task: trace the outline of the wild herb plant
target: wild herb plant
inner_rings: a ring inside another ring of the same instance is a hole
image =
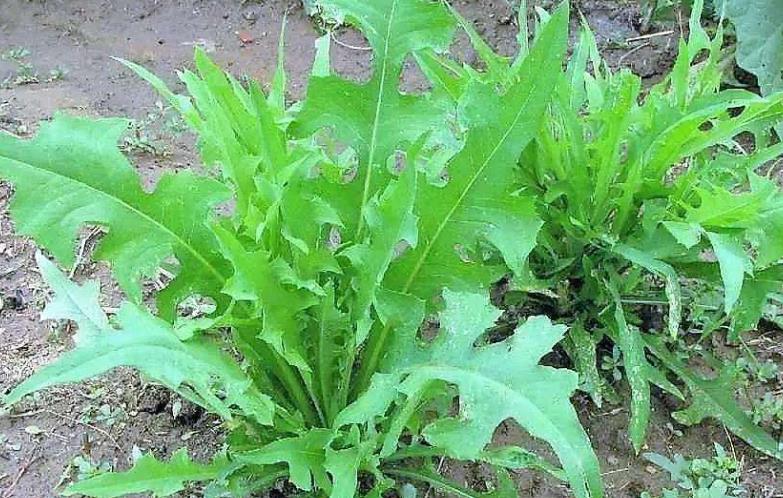
[[[0,175],[16,186],[11,212],[21,233],[31,236],[64,266],[73,264],[74,240],[83,225],[100,225],[108,229],[94,256],[109,263],[130,301],[112,318],[100,309],[97,284],[74,285],[43,255],[38,263],[55,296],[42,317],[74,320],[79,326],[75,348],[6,395],[8,405],[39,389],[100,375],[118,366],[131,366],[223,419],[229,434],[225,451],[209,463],[194,463],[180,450],[166,463],[146,454],[126,473],[104,474],[71,486],[66,492],[105,497],[147,491],[166,496],[194,481],[209,481],[208,493],[244,496],[284,478],[311,496],[377,496],[407,480],[462,496],[480,496],[435,473],[430,463],[440,457],[486,462],[498,470],[496,496],[516,496],[506,469],[537,468],[568,481],[576,497],[603,496],[598,463],[569,399],[578,385],[600,403],[609,390],[597,366],[598,348],[615,343],[621,354],[612,369],[624,372],[633,390],[630,435],[638,451],[643,443],[650,412],[650,383],[685,397],[667,375],[679,377],[696,403],[676,416],[686,424],[711,415],[763,452],[780,457],[776,441],[755,426],[720,383],[695,374],[671,346],[693,324],[681,319],[683,306],[702,306],[702,289],[722,291],[722,309],[709,312],[699,330],[705,336],[728,328],[732,339],[759,321],[770,295],[781,291],[781,198],[777,185],[754,171],[782,148],[769,142],[769,128],[783,116],[783,96],[762,98],[745,91],[720,91],[716,55],[722,39],[709,39],[696,20],[669,79],[645,93],[638,77],[624,71],[615,74],[602,62],[587,28],[564,72],[569,6],[540,15],[531,44],[526,22],[521,22],[519,56],[509,59],[494,54],[473,29],[445,4],[419,0],[320,0],[316,5],[324,18],[358,27],[374,49],[373,77],[361,84],[331,74],[327,37],[321,38],[305,100],[288,104],[281,43],[278,70],[267,92],[257,82],[240,83],[197,51],[196,70],[179,73],[190,96],[174,95],[159,78],[133,63],[123,62],[154,86],[197,134],[207,176],[189,171],[165,174],[151,193],[142,189],[137,174],[116,146],[127,120],[56,117],[30,141],[0,136]],[[491,444],[495,428],[509,418],[552,447],[561,468],[525,448]],[[446,54],[457,26],[464,28],[483,61],[481,69],[461,64]],[[432,91],[409,95],[398,89],[404,61],[412,56],[432,83]],[[510,322],[490,301],[490,287],[503,279],[506,302],[534,312],[530,318]],[[175,277],[155,297],[154,313],[142,303],[142,282],[162,270]],[[579,373],[538,364],[559,343],[566,349]],[[182,302],[195,296],[214,305],[215,312],[199,316],[182,312]],[[748,156],[734,139],[743,132],[754,133],[756,150]],[[668,304],[665,328],[641,312]]]
[[[715,456],[709,459],[699,458],[688,460],[678,454],[671,460],[662,455],[654,453],[648,453],[644,455],[646,459],[669,472],[671,480],[677,484],[677,489],[663,489],[662,498],[678,498],[682,496],[680,490],[685,490],[691,498],[727,498],[740,495],[745,492],[740,483],[742,471],[742,465],[736,458],[728,454],[723,447],[714,443]],[[641,498],[651,498],[650,493],[643,493]]]
[[[678,57],[670,75],[649,90],[643,90],[641,79],[627,70],[613,71],[601,59],[592,33],[585,26],[565,72],[560,75],[542,126],[520,156],[513,184],[520,194],[533,197],[543,222],[535,247],[524,267],[513,269],[505,299],[527,311],[544,314],[570,327],[563,345],[580,374],[580,386],[599,404],[613,392],[598,369],[598,350],[611,344],[620,349],[621,357],[603,357],[614,373],[621,363],[632,392],[629,434],[637,453],[643,445],[650,416],[651,384],[685,401],[684,386],[694,402],[687,409],[674,413],[675,420],[690,425],[712,416],[762,452],[780,458],[783,454],[778,442],[755,425],[732,397],[732,371],[702,349],[705,362],[716,371],[715,379],[699,376],[678,353],[688,333],[700,334],[700,341],[719,331],[735,342],[761,319],[771,298],[783,288],[783,196],[774,180],[759,173],[759,168],[783,152],[771,128],[783,119],[783,93],[763,98],[746,90],[721,90],[720,51],[724,40],[721,26],[712,39],[700,25],[703,1],[695,1],[687,40],[680,40]],[[419,58],[435,86],[459,100],[469,83],[477,80],[503,87],[509,76],[505,60],[490,49],[465,21],[461,21],[488,70],[479,74],[432,53]],[[703,308],[698,322],[683,320],[683,309]],[[723,296],[717,304],[712,297],[716,288]],[[670,374],[679,379],[681,388],[670,380]],[[661,307],[667,307],[662,320],[658,320]]]
[[[3,400],[10,406],[34,391],[99,375],[119,366],[130,366],[222,418],[229,432],[226,451],[209,463],[195,463],[181,450],[166,462],[145,454],[128,472],[103,474],[68,487],[65,495],[114,496],[143,491],[167,496],[191,481],[212,481],[209,493],[242,496],[271,486],[284,477],[306,493],[335,497],[355,496],[359,474],[365,475],[363,493],[376,497],[399,481],[416,481],[468,496],[478,495],[432,472],[424,462],[441,456],[486,462],[498,468],[500,490],[510,491],[504,468],[541,467],[568,481],[577,497],[602,496],[598,463],[569,399],[578,384],[575,372],[539,365],[539,360],[561,340],[567,329],[540,315],[515,324],[513,334],[498,341],[487,335],[502,313],[490,304],[489,285],[510,269],[523,269],[540,225],[531,196],[519,195],[513,181],[518,156],[540,128],[567,49],[568,5],[560,7],[539,33],[539,42],[508,71],[503,90],[477,79],[467,84],[458,106],[446,96],[403,94],[398,87],[404,59],[422,50],[447,50],[454,34],[455,20],[445,5],[424,0],[369,1],[332,0],[319,3],[324,14],[352,23],[364,32],[374,50],[374,76],[362,85],[330,73],[327,38],[322,39],[305,100],[288,106],[281,48],[278,71],[266,93],[255,81],[244,85],[215,66],[202,51],[195,54],[196,71],[180,73],[190,96],[173,95],[154,75],[128,61],[124,63],[150,82],[197,132],[203,161],[215,174],[166,173],[149,193],[117,145],[129,121],[56,116],[31,140],[0,136],[0,175],[16,187],[11,210],[20,233],[31,236],[65,267],[74,264],[74,240],[83,225],[101,225],[107,231],[93,256],[108,263],[129,299],[113,317],[101,310],[97,283],[73,284],[46,257],[38,255],[40,270],[55,294],[42,318],[72,320],[79,325],[74,349],[15,388]],[[523,448],[489,446],[496,427],[508,418],[552,446],[562,470]],[[162,269],[175,276],[155,297],[154,313],[143,303],[142,283]],[[212,315],[184,318],[178,305],[195,295],[217,307]],[[459,128],[460,145],[443,154],[444,121]],[[455,246],[470,252],[480,242],[491,257],[468,263]],[[417,331],[428,316],[438,317],[437,331],[424,342]],[[218,214],[216,207],[231,201],[230,214]],[[448,162],[448,180],[440,174]]]

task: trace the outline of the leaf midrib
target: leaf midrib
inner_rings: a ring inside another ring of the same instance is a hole
[[[458,375],[465,375],[484,382],[506,393],[511,394],[515,397],[524,398],[540,414],[540,418],[549,421],[550,417],[535,403],[530,398],[520,391],[513,389],[507,384],[493,378],[478,370],[473,370],[462,367],[433,363],[416,365],[410,370],[410,375],[420,375],[427,376],[427,370],[431,370],[436,372],[441,371]],[[571,438],[556,424],[550,422],[550,428],[560,435],[559,441],[564,442],[569,442],[568,447],[576,454],[581,453],[570,442]],[[590,473],[585,466],[582,458],[575,458],[575,462],[581,470],[580,475],[584,478],[585,489],[589,491]],[[436,375],[431,375],[427,377],[440,378]],[[521,424],[523,420],[517,421]]]
[[[43,172],[51,175],[82,186],[87,189],[115,202],[135,214],[146,220],[167,234],[190,253],[206,268],[218,279],[221,284],[225,284],[226,280],[224,276],[191,245],[168,227],[120,198],[99,189],[89,184],[66,175],[44,168],[10,158],[3,158],[9,161],[21,165],[25,168]]]
[[[384,40],[384,45],[378,89],[378,96],[374,115],[373,126],[369,148],[367,170],[365,177],[362,199],[358,215],[359,219],[357,225],[357,239],[359,238],[364,226],[364,210],[369,197],[375,151],[377,144],[377,137],[384,94],[384,87],[389,65],[388,60],[388,56],[391,34],[391,30],[397,8],[398,0],[393,0],[389,13]]]
[[[525,100],[520,106],[511,124],[506,130],[491,152],[471,178],[467,186],[461,193],[454,204],[438,226],[433,236],[426,245],[422,254],[413,269],[402,290],[403,293],[407,293],[412,285],[427,258],[434,247],[443,231],[450,222],[455,213],[459,209],[470,191],[478,180],[483,174],[486,168],[513,131],[515,129],[536,89],[536,85],[532,85]]]
[[[90,483],[90,481],[84,481],[84,486],[78,486],[79,483],[67,489],[71,491],[80,493],[112,490],[128,493],[128,485],[134,485],[138,492],[153,490],[157,489],[156,484],[161,484],[174,483],[181,485],[189,481],[201,481],[215,477],[218,473],[218,469],[206,469],[192,470],[185,473],[171,474],[172,469],[157,469],[167,474],[156,477],[140,479],[133,477],[132,481],[128,481],[116,483],[98,484]],[[113,474],[103,474],[109,477],[113,477]]]

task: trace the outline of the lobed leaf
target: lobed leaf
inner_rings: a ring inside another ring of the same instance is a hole
[[[733,433],[761,452],[778,459],[783,458],[783,451],[776,440],[762,429],[754,424],[750,417],[739,407],[733,397],[734,391],[728,369],[724,370],[718,378],[711,380],[706,379],[694,373],[667,350],[660,339],[647,335],[643,337],[647,346],[665,366],[682,379],[691,391],[692,401],[689,408],[674,415],[679,422],[689,425],[696,424],[708,417],[714,418],[723,424]]]
[[[518,327],[514,335],[502,342],[478,347],[474,345],[499,317],[501,312],[488,304],[487,298],[479,294],[448,291],[444,293],[445,309],[440,315],[441,332],[429,346],[416,346],[409,336],[400,334],[394,338],[402,343],[398,348],[417,349],[421,361],[411,361],[406,365],[393,365],[389,373],[376,375],[369,389],[338,416],[337,424],[373,422],[374,417],[381,416],[401,392],[407,399],[395,424],[400,429],[435,380],[457,386],[459,393],[459,418],[440,418],[423,428],[423,435],[431,445],[444,449],[449,456],[461,459],[477,459],[490,441],[497,425],[511,417],[532,435],[549,443],[557,455],[577,497],[602,496],[600,474],[597,461],[569,399],[577,385],[577,377],[573,372],[541,366],[537,363],[563,336],[566,328],[554,325],[545,317],[533,317]],[[393,430],[386,434],[385,452],[393,451],[399,433]]]
[[[514,191],[514,162],[534,136],[544,115],[546,104],[559,75],[567,43],[568,6],[561,6],[544,29],[539,40],[526,58],[505,94],[499,95],[492,84],[471,81],[459,104],[464,126],[468,129],[464,147],[452,160],[448,167],[449,182],[443,187],[428,184],[420,185],[415,212],[419,219],[419,245],[404,254],[384,281],[388,288],[403,292],[410,292],[423,299],[430,299],[443,287],[462,290],[485,286],[503,274],[502,267],[485,265],[477,248],[480,241],[488,242],[498,249],[509,268],[520,273],[535,242],[542,223],[535,211],[533,199]]]
[[[225,298],[220,295],[227,264],[219,253],[216,240],[206,225],[216,204],[228,199],[229,191],[219,182],[187,172],[164,174],[151,194],[143,190],[138,176],[116,145],[129,122],[121,119],[92,120],[58,115],[53,121],[43,124],[34,139],[24,140],[0,134],[0,176],[14,184],[15,193],[10,210],[20,233],[31,236],[66,266],[74,264],[74,243],[80,228],[86,225],[101,225],[109,230],[97,246],[95,257],[112,264],[117,281],[135,302],[141,299],[141,279],[152,275],[171,256],[175,256],[180,266],[176,278],[157,296],[158,308],[164,317],[172,320],[177,303],[190,295],[200,294],[225,305]]]
[[[2,401],[7,405],[12,405],[26,395],[55,385],[77,382],[99,375],[121,366],[130,366],[194,402],[228,420],[233,419],[232,408],[237,407],[246,416],[254,418],[260,424],[271,425],[276,406],[269,397],[257,391],[250,380],[228,355],[221,351],[217,343],[206,337],[196,337],[188,341],[180,341],[170,324],[155,317],[136,305],[125,303],[116,316],[117,327],[112,327],[103,313],[93,319],[82,313],[81,309],[96,309],[97,301],[86,302],[76,310],[67,310],[60,305],[62,299],[54,299],[54,311],[44,312],[50,315],[74,320],[79,326],[76,348],[63,354],[57,361],[44,367],[12,390]],[[43,274],[57,295],[70,296],[78,294],[79,288],[63,277],[55,265],[40,255],[37,260]],[[223,397],[218,397],[215,391],[223,391]]]
[[[308,136],[323,128],[330,128],[338,139],[358,152],[360,164],[355,179],[340,190],[352,201],[341,205],[354,212],[341,213],[351,235],[360,233],[366,204],[390,176],[383,166],[387,158],[405,143],[413,143],[424,133],[442,124],[445,113],[433,105],[426,96],[406,95],[399,91],[398,86],[404,58],[411,53],[428,48],[439,50],[447,48],[453,35],[454,21],[441,3],[424,0],[371,0],[360,2],[349,0],[320,0],[318,4],[327,18],[357,26],[365,35],[374,51],[373,76],[369,82],[360,84],[334,76],[314,77],[309,81],[307,95],[302,108],[292,128],[292,133],[298,136]]]
[[[62,494],[66,496],[81,495],[99,498],[112,498],[134,493],[150,493],[156,497],[169,496],[185,489],[188,483],[215,479],[233,465],[224,456],[220,456],[208,464],[202,464],[191,461],[185,449],[180,449],[175,452],[168,462],[159,461],[151,454],[144,455],[138,459],[130,470],[123,472],[112,472],[95,476],[78,482],[67,487]]]

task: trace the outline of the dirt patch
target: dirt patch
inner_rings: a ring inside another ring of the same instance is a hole
[[[298,3],[275,0],[252,2],[206,0],[153,1],[65,0],[3,0],[0,12],[0,51],[22,46],[30,52],[26,59],[41,82],[0,90],[0,128],[25,137],[35,131],[36,123],[60,111],[89,116],[126,116],[148,123],[138,143],[129,144],[133,159],[148,181],[153,181],[164,169],[198,167],[190,136],[174,131],[149,87],[109,57],[117,56],[141,63],[166,80],[177,91],[184,91],[174,71],[190,67],[194,44],[206,48],[221,66],[264,82],[271,81],[282,17],[287,13],[286,60],[292,99],[303,96],[318,33]],[[79,473],[72,463],[76,456],[125,469],[136,449],[164,456],[181,446],[188,446],[195,457],[205,458],[221,446],[223,436],[216,422],[124,369],[89,384],[53,389],[30,400],[11,415],[0,417],[0,497],[54,497],[54,487]],[[0,292],[4,304],[0,313],[0,391],[5,391],[71,347],[70,330],[39,323],[38,317],[47,294],[33,263],[35,246],[16,234],[6,214],[0,216]],[[641,34],[638,8],[630,2],[584,1],[573,3],[586,16],[611,67],[628,67],[652,83],[671,67],[678,35],[676,27]],[[642,490],[658,490],[669,478],[632,453],[626,433],[628,414],[624,409],[598,408],[585,400],[578,400],[581,415],[602,462],[609,498],[637,497]],[[658,397],[648,449],[667,455],[677,452],[692,456],[710,456],[712,440],[732,449],[745,461],[747,497],[770,498],[783,491],[783,467],[755,453],[715,424],[685,429],[680,437],[670,427],[668,399]],[[515,54],[516,13],[506,0],[455,1],[456,7],[498,51],[509,56]],[[370,77],[370,60],[363,37],[349,30],[339,30],[331,49],[335,71],[360,80]],[[566,487],[538,473],[518,472],[520,496],[545,497],[569,496]],[[99,266],[83,262],[75,273],[75,279],[98,278],[109,291],[108,306],[121,299],[105,270]],[[473,466],[451,467],[446,461],[443,470],[473,485],[486,478]],[[518,429],[511,425],[498,430],[498,441],[525,440]],[[0,60],[0,80],[17,75],[17,64]],[[424,84],[414,71],[406,72],[405,87],[414,89]],[[6,213],[11,190],[0,186],[0,212]],[[463,39],[457,50],[469,63],[476,58]]]

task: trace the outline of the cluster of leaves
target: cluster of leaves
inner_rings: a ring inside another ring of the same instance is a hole
[[[691,498],[729,498],[741,493],[742,489],[739,483],[742,469],[739,460],[727,454],[723,447],[715,443],[715,456],[709,459],[697,458],[689,461],[677,453],[672,461],[661,455],[654,453],[648,453],[643,456],[669,473],[672,481],[676,483],[678,489],[665,489],[661,498],[678,498],[682,496],[679,490],[686,490]],[[650,498],[650,493],[643,493],[642,498]]]
[[[736,45],[729,53],[739,67],[756,76],[759,89],[762,95],[770,95],[783,90],[783,56],[780,51],[783,46],[783,6],[776,0],[706,0],[706,15],[720,24],[725,19],[731,21],[736,39]],[[653,19],[669,19],[676,8],[685,6],[690,9],[694,0],[644,0],[643,5],[646,23]],[[783,126],[777,132],[783,132]]]
[[[598,369],[598,350],[616,345],[619,355],[611,369],[623,369],[632,389],[630,436],[637,450],[644,444],[653,384],[684,400],[686,391],[670,380],[671,373],[687,388],[694,404],[675,415],[684,424],[713,416],[758,449],[779,458],[778,442],[755,426],[734,401],[722,375],[712,381],[695,374],[669,346],[695,325],[681,318],[683,306],[700,307],[702,294],[691,289],[717,289],[724,298],[698,325],[703,337],[726,328],[733,339],[756,324],[783,280],[783,199],[777,186],[754,169],[781,152],[780,144],[771,146],[769,128],[783,117],[783,96],[760,97],[744,91],[719,91],[721,34],[711,40],[695,20],[670,77],[645,94],[638,77],[606,67],[586,26],[566,70],[562,68],[568,39],[568,5],[540,15],[531,44],[526,22],[521,22],[519,55],[511,59],[499,56],[448,5],[422,0],[319,0],[316,7],[324,18],[361,29],[374,51],[372,79],[361,84],[331,73],[328,36],[320,39],[305,100],[288,105],[281,44],[278,69],[268,92],[253,81],[244,86],[197,51],[195,70],[179,73],[190,96],[173,94],[160,79],[133,63],[122,61],[154,86],[197,134],[207,177],[190,171],[164,174],[153,191],[143,191],[139,177],[117,146],[127,120],[56,117],[31,140],[0,136],[0,175],[16,186],[11,211],[20,232],[31,236],[65,267],[74,264],[74,239],[85,224],[107,228],[94,256],[108,263],[130,300],[111,318],[101,309],[97,284],[73,284],[43,255],[37,261],[55,295],[42,317],[77,322],[76,347],[4,396],[8,406],[37,390],[98,375],[128,365],[224,419],[229,433],[226,451],[209,463],[194,463],[181,451],[166,463],[146,454],[128,472],[102,474],[69,487],[66,493],[105,497],[147,491],[164,496],[192,481],[210,481],[209,496],[244,496],[285,478],[306,493],[336,497],[379,496],[402,481],[419,481],[462,496],[480,496],[437,475],[426,462],[442,457],[485,462],[499,471],[494,496],[516,496],[506,470],[535,467],[567,481],[577,498],[603,496],[599,465],[569,399],[578,386],[600,404],[611,391]],[[496,427],[509,418],[552,447],[560,468],[524,448],[490,444]],[[458,26],[465,30],[482,61],[482,69],[463,65],[445,53]],[[398,87],[404,61],[412,56],[433,86],[426,94],[404,94]],[[155,297],[156,315],[142,304],[142,282],[162,270],[175,277]],[[537,316],[509,321],[489,300],[491,286],[505,281],[504,301]],[[565,348],[579,374],[538,364],[559,343]],[[195,296],[213,303],[213,313],[183,313],[182,302]],[[642,312],[668,304],[665,332]],[[744,131],[755,136],[756,152],[746,156],[734,139]]]
[[[774,0],[725,0],[726,15],[732,22],[735,27],[737,40],[736,59],[738,65],[756,76],[762,95],[770,95],[776,92],[783,91],[783,56],[781,49],[783,45],[783,5]],[[783,131],[783,126],[778,131]]]
[[[147,455],[125,473],[102,474],[69,487],[65,493],[108,496],[145,491],[167,496],[191,481],[212,481],[209,493],[241,496],[270,486],[283,476],[303,491],[336,497],[355,496],[360,472],[370,496],[378,496],[398,480],[416,480],[453,490],[459,488],[423,467],[420,460],[443,456],[487,462],[498,466],[500,489],[509,490],[504,468],[542,467],[570,483],[577,497],[602,496],[599,465],[569,399],[578,384],[576,373],[537,364],[562,338],[567,329],[539,315],[514,325],[511,336],[490,342],[488,333],[502,313],[489,302],[489,286],[510,268],[522,269],[541,225],[529,197],[517,194],[513,179],[516,161],[539,127],[562,66],[568,35],[568,5],[561,7],[539,32],[540,41],[513,64],[505,64],[503,87],[477,77],[463,80],[458,101],[445,94],[402,94],[397,86],[406,57],[446,50],[458,23],[445,5],[424,0],[370,1],[329,0],[318,3],[325,16],[354,24],[365,33],[375,52],[373,79],[362,85],[330,73],[327,38],[321,39],[306,100],[287,106],[281,46],[279,68],[268,93],[255,82],[244,85],[219,69],[199,50],[195,58],[196,71],[179,74],[191,97],[175,95],[156,77],[133,63],[124,63],[152,84],[198,134],[203,160],[216,174],[166,173],[149,193],[116,145],[128,123],[121,119],[95,120],[58,116],[29,141],[0,136],[0,175],[16,186],[11,212],[21,233],[29,235],[65,266],[73,265],[73,241],[84,224],[107,228],[94,257],[108,262],[129,299],[112,318],[101,309],[97,284],[74,285],[43,255],[38,266],[55,294],[42,317],[77,322],[76,348],[17,387],[3,399],[9,406],[37,389],[99,375],[119,366],[130,366],[225,420],[229,433],[227,453],[206,464],[194,463],[181,451],[166,463]],[[520,447],[488,447],[497,425],[512,418],[531,434],[549,443],[562,464],[562,470]],[[175,277],[155,297],[156,317],[142,303],[142,282],[162,269]],[[215,303],[214,313],[184,317],[179,304],[194,294]],[[421,323],[437,315],[440,331],[427,343],[418,336]],[[487,260],[467,262],[454,247],[470,252],[479,244],[486,245]],[[216,214],[216,206],[232,200],[229,214]],[[448,162],[448,179],[440,175]]]
[[[640,78],[624,70],[613,74],[600,60],[594,39],[586,29],[553,97],[544,125],[520,159],[516,184],[526,193],[534,193],[544,224],[527,266],[528,276],[511,278],[509,298],[517,299],[523,306],[543,310],[570,326],[564,345],[581,375],[582,387],[598,403],[612,392],[595,366],[597,354],[607,341],[617,347],[632,392],[630,436],[637,451],[642,447],[650,415],[650,396],[652,384],[683,400],[690,394],[693,402],[688,408],[674,414],[679,423],[692,424],[713,416],[762,452],[780,458],[779,442],[756,427],[733,398],[731,386],[733,370],[702,350],[701,363],[716,372],[714,380],[700,376],[688,364],[697,358],[683,358],[676,352],[689,334],[702,339],[724,330],[729,340],[738,341],[742,332],[754,328],[766,310],[768,299],[783,288],[783,210],[783,197],[775,181],[755,172],[783,151],[770,128],[781,121],[783,94],[763,98],[743,90],[720,90],[722,29],[711,39],[699,24],[702,2],[695,2],[689,41],[681,41],[678,58],[669,78],[643,93]],[[703,308],[696,323],[683,316],[683,309]],[[756,145],[751,155],[738,141],[742,136]],[[663,324],[657,318],[662,306],[668,307]],[[719,303],[713,301],[714,289],[723,294]],[[670,382],[672,373],[682,385]]]

